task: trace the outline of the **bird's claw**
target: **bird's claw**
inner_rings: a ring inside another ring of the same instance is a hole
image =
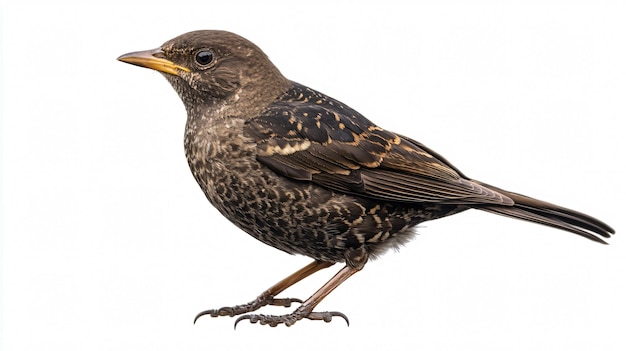
[[[335,317],[340,317],[344,319],[347,324],[348,327],[349,325],[349,320],[347,316],[343,313],[336,311],[327,311],[323,312],[312,312],[307,316],[306,317],[307,319],[316,320],[322,320],[327,323],[331,322],[332,318]]]
[[[314,312],[305,313],[301,311],[297,310],[293,313],[285,315],[277,315],[250,314],[241,316],[235,321],[234,327],[235,329],[240,321],[248,319],[253,324],[258,322],[262,325],[268,325],[275,328],[279,324],[284,324],[289,327],[294,324],[299,320],[306,318],[312,320],[322,320],[327,323],[331,322],[333,317],[340,317],[344,319],[349,327],[349,320],[345,314],[336,311]]]
[[[267,305],[287,307],[290,307],[292,303],[302,303],[302,300],[295,298],[281,298],[277,299],[270,296],[257,298],[256,300],[249,303],[232,307],[222,307],[218,309],[211,309],[198,313],[194,319],[194,324],[201,317],[205,315],[210,315],[211,317],[228,316],[232,317],[257,310],[262,307]]]

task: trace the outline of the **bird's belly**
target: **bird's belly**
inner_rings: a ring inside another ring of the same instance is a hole
[[[231,158],[227,162],[215,159],[204,165],[202,174],[193,173],[200,186],[211,203],[228,219],[247,233],[266,244],[292,254],[301,254],[320,260],[335,262],[343,261],[346,249],[365,247],[370,254],[376,256],[391,247],[396,247],[410,239],[412,233],[409,229],[420,222],[431,219],[438,212],[442,214],[453,210],[434,205],[427,206],[376,202],[361,197],[337,193],[309,182],[292,180],[279,176],[254,160],[235,160]]]
[[[318,189],[306,184],[296,184],[280,179],[273,179],[277,176],[260,166],[237,171],[227,170],[228,165],[214,160],[209,167],[211,176],[206,178],[196,179],[209,200],[224,216],[238,227],[257,239],[269,245],[292,254],[303,254],[320,260],[339,261],[343,259],[343,252],[346,248],[345,240],[349,227],[347,219],[342,219],[338,210],[329,205],[336,195],[324,189]],[[352,216],[360,218],[365,210],[357,206]]]

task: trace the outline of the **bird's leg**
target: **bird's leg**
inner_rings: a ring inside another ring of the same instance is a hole
[[[362,248],[357,250],[350,249],[346,254],[346,265],[334,276],[316,292],[299,306],[293,313],[285,315],[274,315],[252,314],[244,315],[238,318],[235,323],[235,328],[240,321],[247,319],[252,323],[260,322],[263,325],[270,325],[272,328],[282,323],[289,327],[304,318],[315,320],[322,320],[328,323],[336,316],[343,318],[349,326],[349,321],[346,315],[340,312],[335,311],[313,312],[313,309],[327,296],[336,288],[354,274],[362,269],[367,260],[368,256],[365,250]]]
[[[200,316],[211,315],[212,317],[225,316],[233,316],[254,311],[266,305],[270,305],[290,307],[293,302],[301,303],[302,300],[295,298],[286,298],[276,299],[274,297],[289,287],[316,272],[322,269],[332,266],[334,263],[330,262],[314,261],[306,266],[277,283],[258,296],[255,300],[248,303],[231,307],[224,307],[217,309],[212,309],[201,312],[194,318],[194,324]]]

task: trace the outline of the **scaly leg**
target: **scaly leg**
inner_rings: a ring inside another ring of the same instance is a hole
[[[212,317],[225,316],[234,316],[254,311],[266,305],[270,305],[290,307],[293,302],[301,303],[301,299],[291,298],[286,298],[276,299],[274,297],[289,287],[316,272],[322,269],[332,266],[335,263],[319,261],[314,261],[301,269],[282,280],[265,291],[253,301],[246,304],[229,307],[224,307],[217,309],[212,309],[201,312],[194,318],[194,325],[199,317],[206,315],[211,315]]]
[[[273,315],[251,314],[240,316],[235,323],[235,328],[240,321],[246,319],[253,323],[259,322],[263,325],[270,325],[272,328],[282,323],[289,327],[304,318],[315,320],[322,320],[328,323],[336,316],[343,318],[349,326],[349,321],[345,314],[336,311],[330,312],[313,312],[313,309],[327,296],[336,288],[354,274],[362,269],[368,258],[367,252],[362,249],[349,249],[346,253],[346,266],[344,267],[316,292],[299,306],[293,313],[284,315]]]

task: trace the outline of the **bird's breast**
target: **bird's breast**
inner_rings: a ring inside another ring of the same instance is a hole
[[[255,145],[253,141],[243,135],[243,129],[244,121],[241,119],[227,118],[216,120],[193,119],[189,118],[186,126],[185,137],[185,151],[187,160],[194,177],[211,202],[217,207],[225,196],[224,191],[219,191],[229,184],[242,182],[240,179],[260,177],[258,164],[255,158]]]

